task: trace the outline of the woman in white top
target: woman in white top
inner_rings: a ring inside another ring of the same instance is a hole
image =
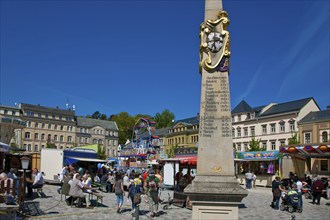
[[[123,179],[123,184],[125,192],[126,190],[127,192],[130,184],[130,181],[127,173],[126,173]]]

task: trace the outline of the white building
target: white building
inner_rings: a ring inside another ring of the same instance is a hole
[[[297,122],[303,118],[312,111],[320,111],[320,109],[313,98],[307,98],[299,100],[283,103],[271,103],[267,105],[253,108],[244,101],[240,102],[232,111],[232,133],[233,141],[236,146],[237,151],[247,151],[249,147],[249,143],[254,136],[256,140],[260,140],[261,145],[260,147],[266,150],[279,150],[281,146],[287,145],[289,140],[293,135],[298,134],[298,127]]]

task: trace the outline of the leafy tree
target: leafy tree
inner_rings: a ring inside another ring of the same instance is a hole
[[[103,120],[107,120],[107,116],[104,114],[102,114],[98,111],[94,112],[91,116],[89,115],[85,116],[88,118],[99,119]]]
[[[100,146],[99,144],[98,146],[98,153],[97,151],[98,155],[98,159],[100,159],[105,160],[106,158],[106,152],[105,148]]]
[[[125,144],[125,143],[127,139],[131,140],[132,136],[133,128],[135,122],[135,118],[130,115],[126,112],[122,112],[116,115],[112,115],[109,119],[110,120],[116,122],[117,126],[118,126],[119,140],[119,144]]]
[[[55,144],[50,142],[47,142],[46,144],[46,148],[57,148]]]
[[[177,143],[175,146],[171,146],[170,149],[169,148],[166,152],[168,156],[168,158],[171,158],[175,156],[175,149],[179,147]]]
[[[154,118],[156,123],[156,127],[157,129],[161,128],[165,128],[173,125],[173,123],[175,118],[174,114],[167,109],[166,109],[161,113],[156,113],[155,117]]]
[[[265,150],[264,148],[260,148],[260,145],[261,139],[257,139],[254,137],[252,137],[251,141],[249,143],[249,147],[248,151],[261,151]]]
[[[299,144],[299,138],[297,133],[292,133],[291,135],[291,139],[290,137],[288,143],[290,145],[294,145]]]

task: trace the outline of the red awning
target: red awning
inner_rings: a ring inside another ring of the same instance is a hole
[[[180,156],[181,157],[176,157],[174,158],[179,159],[181,164],[183,164],[196,165],[197,163],[197,156],[188,156],[184,157]]]

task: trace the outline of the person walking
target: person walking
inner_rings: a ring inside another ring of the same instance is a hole
[[[277,210],[279,209],[279,202],[281,195],[281,186],[280,177],[276,177],[272,187],[273,189],[273,202],[274,200],[273,208]]]
[[[251,183],[253,178],[253,174],[249,171],[245,174],[246,185],[246,189],[251,189]]]
[[[320,205],[320,201],[322,192],[324,187],[323,183],[320,177],[316,177],[318,178],[312,183],[313,196],[313,200],[312,204],[315,204],[315,200],[317,205]]]
[[[141,192],[142,182],[139,177],[139,174],[137,173],[135,178],[133,179],[131,184],[129,185],[128,194],[128,198],[130,198],[132,203],[132,213],[134,213],[135,209],[136,209],[138,204],[140,204],[141,200]]]
[[[253,188],[256,188],[256,182],[257,176],[253,173],[252,181],[253,185]]]
[[[159,201],[158,194],[158,190],[160,181],[155,175],[155,174],[154,170],[150,170],[146,179],[145,186],[145,191],[148,197],[149,206],[150,214],[151,212],[150,217],[153,217],[158,216],[158,212],[157,214]]]
[[[117,172],[115,175],[114,192],[115,190],[116,199],[117,209],[117,213],[121,213],[121,208],[123,204],[124,199],[123,199],[125,194],[123,185],[122,176],[120,172]]]
[[[296,184],[298,195],[299,200],[298,203],[298,208],[302,210],[303,203],[302,194],[302,189],[303,185],[299,178],[297,177],[294,178],[294,183]]]

